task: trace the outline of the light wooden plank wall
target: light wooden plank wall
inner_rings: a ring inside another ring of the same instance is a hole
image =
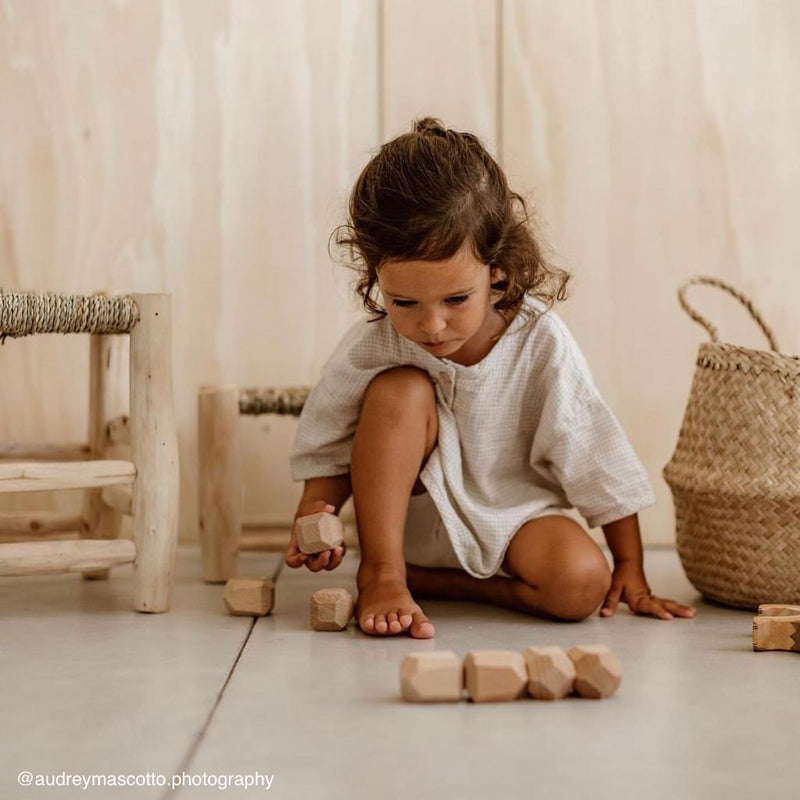
[[[702,332],[679,311],[674,292],[683,277],[703,271],[728,279],[750,295],[763,310],[786,352],[800,352],[800,241],[793,233],[800,206],[800,116],[795,99],[800,93],[800,6],[793,0],[684,0],[670,4],[656,0],[319,0],[114,2],[85,0],[77,11],[70,3],[8,0],[0,11],[0,287],[68,291],[170,291],[174,293],[175,391],[181,448],[182,538],[196,539],[196,395],[199,384],[275,385],[313,382],[334,343],[360,314],[349,288],[353,275],[328,259],[328,236],[343,219],[348,189],[376,146],[428,113],[481,136],[506,169],[512,186],[528,198],[555,261],[575,274],[572,298],[560,308],[586,353],[598,383],[643,457],[660,503],[642,516],[647,542],[673,542],[672,506],[660,473],[674,446]],[[0,440],[76,440],[85,436],[89,345],[80,336],[8,341],[0,351]],[[299,487],[290,482],[286,460],[294,428],[292,419],[245,419],[245,512],[279,521],[291,519]],[[696,300],[729,340],[761,348],[761,340],[735,302],[701,289]],[[38,497],[38,508],[74,509],[74,497]],[[3,508],[27,508],[31,497],[3,499]]]
[[[531,194],[558,262],[575,273],[572,296],[562,312],[586,354],[600,388],[624,426],[649,471],[659,502],[641,515],[647,542],[674,542],[672,499],[660,472],[673,451],[689,391],[697,345],[708,337],[678,306],[675,289],[686,276],[703,273],[723,278],[750,296],[772,326],[784,352],[800,353],[800,242],[792,233],[800,206],[800,156],[794,143],[800,136],[800,52],[800,6],[793,2],[628,2],[624,0],[506,0],[504,11],[504,163],[511,180]],[[700,312],[715,322],[724,341],[765,349],[764,338],[735,299],[703,286],[689,296]]]
[[[330,263],[326,249],[329,233],[343,218],[347,191],[378,142],[377,5],[353,0],[295,2],[171,2],[115,3],[87,0],[78,13],[66,3],[7,2],[0,10],[0,107],[14,110],[0,116],[1,211],[0,218],[0,286],[11,288],[90,292],[98,289],[173,292],[176,406],[181,450],[182,539],[197,538],[196,419],[197,391],[200,384],[283,385],[308,383],[319,370],[332,344],[359,315],[349,296],[350,274]],[[83,337],[38,337],[7,342],[0,352],[0,440],[79,439],[85,436],[89,342]],[[298,487],[290,481],[286,459],[292,433],[292,420],[245,419],[245,512],[279,521],[291,518]],[[76,509],[75,497],[52,495],[36,499],[38,507]],[[29,508],[31,498],[6,499],[4,507]]]

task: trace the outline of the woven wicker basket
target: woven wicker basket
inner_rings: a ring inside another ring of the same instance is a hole
[[[709,332],[712,342],[700,345],[691,391],[675,452],[662,473],[671,488],[675,506],[678,552],[688,579],[706,598],[736,607],[754,609],[761,603],[800,604],[800,358],[780,354],[773,335],[748,300],[730,286],[710,277],[691,278],[678,290],[682,308]],[[719,343],[716,329],[688,305],[685,292],[692,284],[707,284],[726,290],[745,305],[766,336],[773,351],[761,351]]]

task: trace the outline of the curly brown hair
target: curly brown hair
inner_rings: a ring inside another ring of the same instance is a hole
[[[476,258],[491,267],[498,266],[507,277],[491,286],[504,294],[493,306],[499,311],[515,313],[520,310],[526,293],[542,300],[549,309],[557,301],[565,301],[570,274],[547,263],[533,230],[524,199],[510,189],[503,171],[474,134],[446,129],[438,119],[428,117],[415,121],[412,130],[382,145],[360,174],[350,195],[347,223],[336,228],[330,236],[351,258],[343,264],[359,273],[355,287],[366,309],[381,318],[387,314],[372,296],[382,264],[403,260],[441,261],[452,257],[468,242]]]

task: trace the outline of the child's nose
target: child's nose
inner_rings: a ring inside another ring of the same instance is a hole
[[[444,330],[446,326],[446,322],[443,317],[436,314],[430,314],[423,317],[419,327],[422,334],[430,336],[435,335]]]

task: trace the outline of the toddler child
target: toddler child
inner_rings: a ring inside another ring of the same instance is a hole
[[[406,632],[419,639],[434,636],[434,628],[414,597],[480,601],[561,620],[583,620],[602,604],[601,615],[612,616],[621,599],[636,613],[665,619],[694,616],[695,609],[652,594],[646,582],[637,512],[655,503],[648,476],[613,414],[599,395],[581,351],[552,306],[565,298],[569,274],[548,265],[531,230],[523,199],[509,188],[502,170],[474,135],[445,129],[437,119],[418,120],[412,131],[384,144],[358,177],[350,199],[348,224],[339,228],[338,243],[348,247],[359,274],[357,289],[373,319],[353,325],[330,357],[302,412],[291,458],[292,478],[306,482],[295,518],[321,511],[337,513],[352,492],[360,547],[356,619],[364,633],[382,635]],[[293,532],[285,563],[315,571],[337,568],[345,554],[343,546],[310,556],[300,552]],[[592,527],[601,525],[614,560],[613,572],[588,532],[565,512],[575,507]]]

